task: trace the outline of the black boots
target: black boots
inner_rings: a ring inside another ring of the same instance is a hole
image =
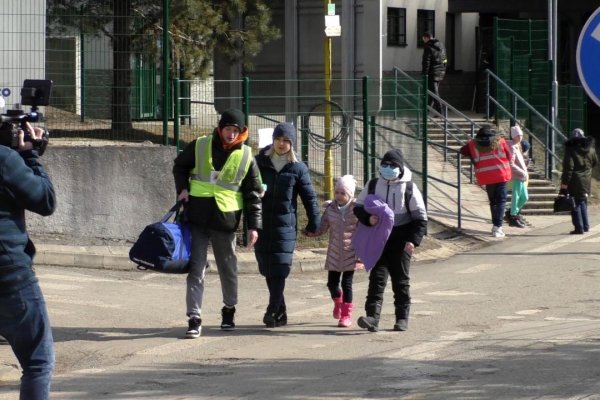
[[[278,307],[269,305],[267,309],[263,318],[263,322],[268,328],[272,328],[287,325],[287,319],[286,306],[284,305]]]
[[[366,329],[370,332],[378,332],[378,327],[380,316],[381,308],[381,304],[369,304],[365,305],[366,317],[361,316],[357,321],[358,326],[364,329]]]
[[[410,309],[410,305],[405,305],[401,306],[397,306],[395,312],[396,318],[396,322],[393,327],[394,331],[406,331],[408,328],[408,320]]]
[[[367,316],[358,318],[357,324],[362,328],[366,329],[370,332],[377,332],[379,323],[381,308],[381,304],[376,304],[374,305],[366,305],[365,308]],[[408,328],[408,323],[410,308],[410,304],[406,305],[396,306],[395,313],[396,321],[393,327],[394,331],[406,331]]]

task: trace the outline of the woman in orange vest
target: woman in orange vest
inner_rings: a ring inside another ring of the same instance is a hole
[[[511,178],[510,155],[510,150],[504,138],[500,136],[489,126],[485,126],[480,128],[474,139],[469,140],[460,150],[461,154],[471,158],[475,167],[475,175],[479,185],[485,186],[489,201],[493,224],[492,231],[492,236],[499,238],[506,236],[502,230],[503,218],[507,195],[507,183]]]

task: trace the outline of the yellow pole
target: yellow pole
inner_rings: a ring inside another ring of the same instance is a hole
[[[330,104],[331,98],[331,84],[332,66],[331,37],[325,35],[324,46],[324,92],[325,102],[324,129],[324,136],[326,142],[324,156],[324,194],[327,199],[331,199],[333,196],[333,158],[330,143],[332,139],[331,114],[331,108]],[[324,0],[325,10],[326,16],[328,12],[328,4],[331,4],[331,0]]]

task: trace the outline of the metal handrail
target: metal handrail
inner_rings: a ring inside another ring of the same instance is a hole
[[[472,138],[475,134],[475,130],[480,128],[481,126],[463,113],[451,105],[443,99],[428,89],[427,93],[430,98],[433,98],[439,102],[444,112],[440,113],[432,107],[428,105],[428,121],[441,128],[444,133],[444,147],[443,152],[444,160],[447,161],[447,157],[448,135],[460,143],[464,143],[464,140],[460,138],[448,129],[450,127],[456,132],[462,133],[467,139]],[[453,121],[448,118],[448,111],[450,110],[454,116],[455,115],[471,125],[470,132],[466,132]],[[404,71],[397,67],[393,67],[395,82],[399,74],[414,83],[421,83]],[[432,117],[432,113],[441,118],[441,123]]]
[[[560,139],[564,141],[568,139],[559,128],[553,124],[505,82],[490,70],[486,68],[486,117],[490,119],[490,102],[507,114],[513,122],[522,127],[524,131],[529,133],[530,138],[534,138],[542,147],[545,155],[544,160],[545,167],[543,172],[546,179],[551,178],[554,164],[552,161],[561,161],[560,157],[554,152],[555,146],[554,149],[550,149],[547,144],[542,141],[530,130],[524,127],[518,120],[517,101],[520,101],[526,109],[540,119],[545,126],[548,135],[552,132],[557,133]],[[512,96],[513,110],[510,111],[500,104],[498,100],[492,97],[490,87],[490,78],[492,78]]]

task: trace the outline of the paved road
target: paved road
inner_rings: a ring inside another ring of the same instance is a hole
[[[429,399],[600,399],[600,321],[599,266],[600,223],[584,236],[564,234],[571,229],[566,219],[555,219],[556,223],[520,236],[492,242],[489,246],[455,256],[445,261],[416,263],[413,269],[413,311],[408,332],[393,332],[393,311],[389,290],[382,319],[383,331],[372,335],[355,327],[340,330],[329,316],[331,306],[325,285],[325,272],[293,274],[286,289],[290,326],[266,330],[260,323],[268,295],[261,277],[251,274],[242,276],[237,322],[240,328],[233,332],[219,331],[220,288],[216,274],[209,275],[202,337],[195,340],[181,339],[185,329],[183,277],[149,273],[53,267],[40,268],[38,273],[47,297],[57,344],[57,369],[53,382],[53,399]],[[359,316],[366,291],[367,275],[358,272],[354,288]],[[17,399],[15,383],[0,386],[0,400]],[[0,346],[2,358],[9,356],[5,346]],[[600,215],[593,215],[592,221],[600,221]]]

